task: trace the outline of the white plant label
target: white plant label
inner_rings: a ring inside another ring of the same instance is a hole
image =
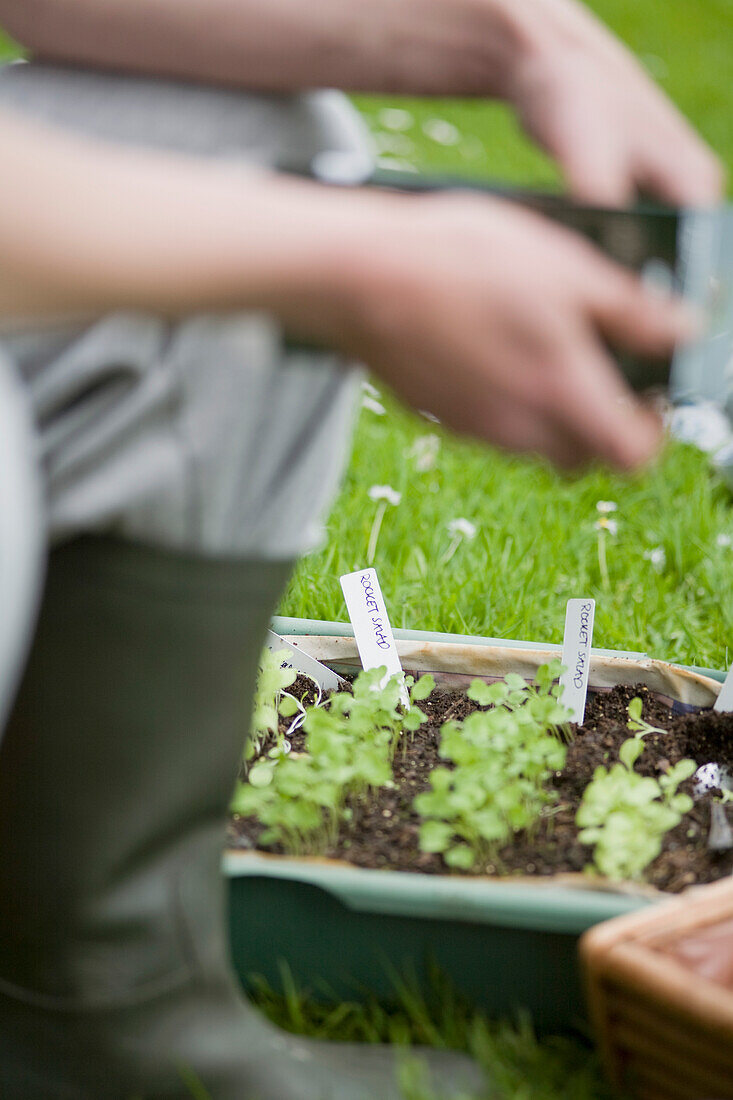
[[[323,690],[339,690],[342,684],[342,679],[334,672],[326,666],[281,637],[272,631],[268,631],[265,646],[273,652],[288,651],[287,664],[319,684]]]
[[[392,676],[403,672],[385,603],[375,568],[369,568],[341,576],[340,581],[360,658],[365,670],[386,666],[387,671],[383,684]],[[403,688],[403,700],[407,703],[407,691]]]
[[[592,643],[595,603],[594,599],[570,599],[567,604],[562,657],[562,662],[566,670],[559,680],[565,689],[561,700],[562,704],[571,710],[571,721],[582,724],[584,719],[590,667],[590,654]]]
[[[731,666],[714,706],[714,711],[728,712],[733,710],[733,666]]]

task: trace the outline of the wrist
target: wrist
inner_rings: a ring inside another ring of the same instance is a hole
[[[520,109],[528,95],[542,95],[542,86],[547,73],[561,73],[571,68],[577,58],[602,58],[627,71],[632,60],[618,41],[585,5],[574,0],[525,0],[520,4],[504,4],[504,0],[494,0],[503,4],[505,20],[511,25],[510,35],[516,46],[513,56],[513,61],[502,96]]]
[[[357,16],[360,24],[368,11],[369,26],[352,27],[351,40],[362,42],[363,66],[352,65],[357,77],[353,89],[417,95],[503,96],[505,87],[510,83],[512,70],[528,45],[529,37],[523,21],[514,14],[515,0],[376,0]]]
[[[381,252],[386,248],[401,218],[402,197],[359,189],[333,188],[313,183],[275,177],[268,182],[263,201],[256,204],[258,227],[255,243],[246,231],[232,242],[231,261],[224,260],[227,281],[238,285],[247,284],[245,308],[262,310],[275,316],[291,336],[351,352],[349,335],[359,328]]]

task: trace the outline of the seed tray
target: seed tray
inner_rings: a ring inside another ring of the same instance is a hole
[[[385,998],[394,990],[394,974],[414,976],[419,983],[426,981],[429,964],[435,963],[472,999],[494,1015],[529,1009],[539,1031],[565,1029],[585,1020],[585,1008],[576,948],[580,935],[597,923],[650,906],[662,896],[648,889],[591,889],[584,875],[568,875],[550,879],[497,879],[366,870],[329,860],[288,858],[232,849],[225,854],[224,865],[230,884],[233,959],[244,982],[255,972],[277,986],[281,960],[311,993],[353,998],[367,990]],[[532,677],[538,666],[558,654],[559,648],[541,644],[396,630],[395,634],[404,668],[417,672],[432,671],[452,685],[479,675],[497,679],[511,670]],[[638,654],[593,650],[590,687],[601,691],[617,682],[642,683],[684,709],[713,704],[723,674],[674,666]],[[305,620],[275,620],[272,628],[340,673],[360,666],[349,626]]]

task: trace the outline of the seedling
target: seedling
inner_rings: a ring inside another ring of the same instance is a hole
[[[562,703],[563,687],[557,680],[564,669],[559,660],[554,660],[538,668],[534,683],[528,683],[521,675],[510,673],[501,681],[491,684],[479,679],[472,681],[467,692],[469,698],[480,707],[501,706],[511,712],[528,706],[529,712],[536,721],[564,737],[568,736],[569,711]]]
[[[324,700],[316,689],[310,706],[284,685],[294,678],[292,669],[282,669],[277,655],[263,661],[257,712],[276,731],[278,715],[291,719],[288,732],[301,725],[305,734],[303,751],[289,753],[282,739],[266,753],[261,748],[232,804],[234,812],[257,819],[264,828],[257,843],[297,855],[319,855],[335,845],[345,824],[376,789],[392,785],[394,751],[407,744],[427,718],[418,704],[435,689],[433,678],[390,677],[384,666],[362,672],[350,691],[339,691]],[[534,684],[513,673],[496,683],[473,680],[467,694],[478,708],[465,719],[443,721],[439,750],[442,762],[430,772],[429,785],[412,803],[420,818],[419,842],[422,851],[441,854],[448,867],[483,872],[502,871],[501,850],[520,831],[529,837],[558,810],[552,778],[565,766],[569,711],[563,704],[560,661],[539,668]],[[613,879],[639,879],[659,853],[666,835],[692,807],[692,799],[678,787],[696,771],[694,761],[683,759],[658,778],[643,776],[635,770],[649,733],[665,733],[642,718],[642,699],[634,698],[627,708],[631,735],[621,746],[618,762],[597,768],[575,816],[581,842],[593,846],[593,870]]]
[[[484,868],[498,863],[498,851],[516,832],[535,829],[544,809],[554,801],[554,793],[547,787],[550,779],[565,763],[566,749],[556,730],[568,721],[568,712],[559,702],[560,691],[554,681],[560,670],[559,661],[539,669],[535,685],[528,685],[521,677],[511,673],[503,681],[489,685],[477,679],[469,687],[468,696],[480,706],[492,709],[475,711],[462,722],[448,721],[442,727],[439,755],[455,766],[434,768],[430,776],[431,789],[415,797],[414,808],[424,820],[420,830],[420,846],[425,852],[441,853],[448,866],[464,870]]]
[[[638,696],[630,701],[627,710],[629,716],[628,727],[631,730],[640,738],[646,735],[654,733],[663,734],[668,732],[660,727],[656,727],[645,721],[642,716],[642,699]]]
[[[608,769],[602,765],[596,768],[592,781],[586,789],[576,816],[576,823],[581,830],[579,837],[582,843],[594,846],[594,868],[611,879],[640,879],[648,865],[660,854],[665,834],[677,825],[692,808],[694,800],[686,794],[677,792],[680,784],[694,774],[697,765],[691,759],[682,759],[658,779],[639,775],[634,769],[634,765],[644,751],[644,744],[639,733],[623,743],[619,751],[620,762]]]
[[[407,708],[403,703],[404,685],[399,674],[380,687],[386,671],[384,667],[362,672],[353,684],[353,692],[335,692],[323,704],[304,707],[303,725],[306,734],[305,752],[258,760],[250,770],[247,781],[239,783],[231,809],[238,814],[255,816],[267,828],[260,838],[262,845],[277,844],[291,854],[318,854],[334,844],[341,822],[348,819],[347,799],[368,797],[370,791],[393,783],[392,760],[397,743],[405,731],[415,731],[426,718],[416,703],[429,696],[436,683],[429,674],[416,682],[409,676],[406,681],[409,692]],[[293,696],[286,697],[281,705],[293,714]]]
[[[284,734],[285,739],[290,738],[295,731],[303,726],[307,713],[307,709],[303,702],[294,695],[284,690],[281,694],[281,701],[279,707],[279,712],[282,717],[293,719]],[[316,707],[320,706],[323,700],[323,695],[320,684],[314,682],[315,698],[312,706]]]
[[[284,650],[274,652],[267,648],[262,651],[257,682],[250,737],[245,752],[245,759],[250,760],[260,751],[263,738],[269,732],[277,734],[278,728],[278,714],[281,703],[281,693],[293,684],[297,676],[296,670],[287,665],[288,653]]]

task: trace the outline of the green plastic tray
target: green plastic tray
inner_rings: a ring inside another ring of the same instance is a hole
[[[224,867],[230,881],[232,947],[235,964],[246,985],[251,974],[261,974],[277,988],[280,960],[286,961],[296,979],[316,996],[328,990],[343,998],[357,998],[365,989],[389,997],[395,973],[425,979],[427,963],[435,961],[463,992],[496,1016],[529,1009],[539,1031],[566,1029],[583,1021],[585,1013],[576,954],[577,937],[594,924],[649,904],[649,898],[555,886],[544,881],[532,884],[344,868],[324,862],[276,858],[232,851],[225,854]],[[309,620],[275,619],[272,628],[280,634],[350,635],[350,625]],[[466,642],[524,648],[551,648],[535,643],[396,630],[397,639]],[[725,678],[717,671],[694,669],[716,679]],[[615,656],[645,657],[616,651]]]

